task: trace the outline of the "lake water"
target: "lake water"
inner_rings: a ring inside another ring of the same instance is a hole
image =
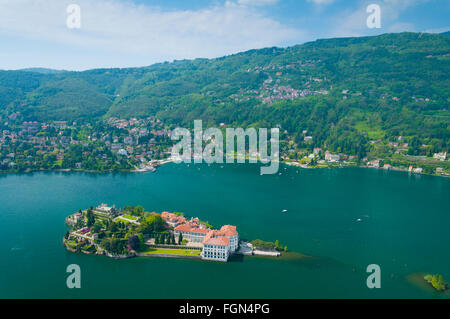
[[[259,176],[259,167],[254,165],[189,165],[169,164],[159,168],[156,173],[103,174],[71,173],[40,173],[20,175],[0,175],[0,298],[445,298],[449,297],[416,286],[406,279],[408,275],[420,272],[440,273],[450,282],[450,179],[358,168],[308,170],[281,166],[281,175]],[[227,263],[219,263],[196,260],[141,258],[114,260],[107,257],[70,253],[60,244],[65,231],[64,218],[71,213],[101,203],[114,204],[119,207],[141,204],[148,211],[182,211],[188,216],[199,217],[215,225],[232,224],[237,226],[241,238],[279,241],[291,251],[306,254],[313,257],[300,258],[294,253],[280,259],[250,257]],[[66,284],[66,266],[77,263],[81,268],[81,289],[67,289]],[[381,268],[381,289],[368,289],[366,285],[366,266],[377,263]]]

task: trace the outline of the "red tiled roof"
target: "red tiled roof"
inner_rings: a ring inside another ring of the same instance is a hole
[[[203,244],[213,245],[228,246],[230,239],[225,236],[220,232],[222,231],[215,230],[211,230],[205,237],[203,241]]]
[[[161,216],[164,220],[169,221],[173,223],[182,223],[186,222],[186,218],[183,216],[179,216],[173,213],[166,212],[162,212],[161,215]]]
[[[176,214],[167,212],[162,212],[161,215],[162,218],[165,219],[176,217]]]
[[[223,236],[219,236],[217,237],[213,237],[206,240],[206,238],[205,237],[204,244],[212,245],[227,246],[228,246],[230,240],[229,239],[229,238]]]
[[[182,231],[196,233],[202,233],[207,234],[210,230],[208,229],[195,227],[191,227],[191,225],[187,224],[181,224],[183,225],[179,225],[173,229],[177,231]]]
[[[229,225],[225,225],[221,227],[220,232],[224,235],[229,237],[238,235],[238,232],[236,230],[236,226]]]

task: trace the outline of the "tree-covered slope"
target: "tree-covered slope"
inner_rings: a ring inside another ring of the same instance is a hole
[[[450,34],[439,34],[400,33],[369,37],[330,39],[320,40],[288,48],[271,48],[250,51],[216,59],[199,59],[157,64],[145,68],[103,69],[81,72],[62,72],[0,71],[0,111],[3,116],[19,111],[24,120],[57,120],[92,119],[111,116],[132,117],[155,115],[169,124],[191,126],[194,119],[202,119],[208,125],[226,124],[244,126],[279,126],[300,143],[305,129],[313,138],[313,145],[327,144],[333,149],[355,153],[369,140],[388,139],[397,136],[415,137],[422,143],[431,143],[437,149],[447,149],[450,115],[448,109],[450,94]]]

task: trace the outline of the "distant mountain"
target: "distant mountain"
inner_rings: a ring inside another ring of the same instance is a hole
[[[44,74],[56,74],[64,72],[68,72],[64,70],[58,70],[42,68],[27,68],[25,69],[21,69],[16,71],[31,72],[32,72]]]
[[[56,74],[64,72],[68,72],[64,70],[59,70],[44,68],[24,68],[17,71],[32,72],[44,74]]]
[[[324,39],[287,48],[269,48],[254,50],[215,59],[186,60],[157,64],[141,68],[99,69],[80,72],[42,71],[0,71],[0,114],[4,116],[19,111],[23,120],[89,120],[111,116],[130,117],[156,115],[169,124],[191,126],[194,119],[202,119],[207,126],[222,123],[243,126],[279,126],[302,141],[304,129],[314,137],[313,144],[335,143],[336,148],[356,150],[357,146],[371,139],[383,139],[399,135],[420,138],[421,142],[429,142],[447,145],[450,135],[450,115],[449,111],[450,93],[450,34],[400,33],[368,37]]]

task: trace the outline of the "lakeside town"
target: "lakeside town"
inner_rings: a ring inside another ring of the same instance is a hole
[[[170,161],[171,149],[173,142],[170,138],[172,128],[155,117],[123,119],[112,117],[93,124],[62,121],[43,122],[31,121],[19,122],[20,114],[14,113],[9,116],[7,121],[0,123],[0,172],[67,171],[111,172],[118,171],[129,171],[140,172],[155,171],[158,166]],[[326,145],[319,147],[315,146],[313,135],[304,129],[301,142],[285,130],[281,133],[280,150],[280,161],[285,164],[308,168],[355,166],[391,170],[398,170],[418,174],[429,174],[443,176],[450,176],[450,162],[445,151],[434,152],[430,145],[418,144],[416,140],[398,136],[388,140],[376,139],[369,141],[370,152],[351,155],[340,152],[334,152]],[[220,128],[225,129],[229,124],[220,123]]]
[[[266,242],[258,239],[250,242],[240,239],[236,226],[230,225],[224,225],[217,229],[208,223],[197,218],[187,218],[183,213],[157,212],[147,212],[140,206],[127,206],[122,209],[102,204],[97,207],[91,207],[85,210],[81,210],[67,217],[65,221],[70,228],[66,233],[63,239],[63,244],[69,251],[89,254],[104,255],[114,258],[149,257],[190,258],[214,261],[226,262],[235,255],[277,257],[288,248],[281,246],[278,241],[274,242]]]
[[[406,161],[402,163],[394,160],[377,158],[371,161],[366,157],[359,161],[357,156],[351,156],[341,153],[335,154],[325,151],[323,158],[320,154],[323,150],[320,148],[314,148],[314,151],[300,160],[293,160],[288,157],[284,157],[284,163],[290,166],[295,166],[305,168],[343,167],[356,166],[370,168],[401,171],[418,174],[429,174],[448,177],[450,176],[450,172],[448,168],[438,167],[443,166],[447,167],[448,163],[444,163],[447,159],[447,152],[436,153],[434,154],[432,159],[424,157],[415,157],[410,158],[410,162]],[[419,163],[425,163],[425,165],[432,164],[437,167],[433,169],[421,167]]]
[[[110,118],[102,122],[80,124],[76,122],[58,121],[47,122],[25,121],[21,123],[16,121],[18,114],[14,113],[9,116],[7,121],[0,124],[0,172],[22,172],[58,170],[93,171],[97,172],[112,171],[152,171],[168,157],[167,151],[169,146],[169,132],[158,119],[151,117],[140,119],[123,120],[115,118]]]

